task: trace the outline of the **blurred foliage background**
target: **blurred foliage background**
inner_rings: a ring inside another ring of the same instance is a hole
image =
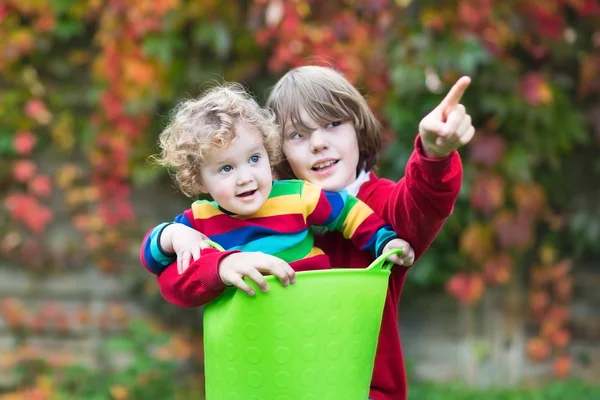
[[[505,316],[521,328],[503,332],[499,340],[510,340],[527,326],[528,340],[522,350],[532,361],[552,360],[555,377],[569,378],[574,361],[570,353],[569,307],[573,296],[573,265],[594,261],[600,253],[600,157],[600,3],[596,0],[505,0],[421,1],[401,0],[289,0],[188,1],[182,0],[5,0],[0,3],[0,155],[4,167],[0,172],[0,251],[3,260],[38,279],[80,270],[91,264],[100,271],[132,282],[141,301],[153,308],[171,328],[160,330],[148,321],[123,330],[139,337],[131,342],[117,336],[115,347],[124,346],[139,355],[125,374],[105,370],[102,380],[82,367],[67,366],[49,373],[47,362],[32,354],[12,361],[20,382],[7,398],[103,398],[126,399],[190,398],[200,391],[198,344],[197,312],[172,310],[149,286],[135,256],[143,233],[159,220],[141,218],[138,212],[154,193],[167,193],[174,210],[188,203],[174,191],[166,172],[146,164],[169,110],[181,97],[198,95],[202,88],[223,80],[244,82],[262,102],[271,86],[290,68],[308,63],[330,65],[342,71],[364,93],[385,126],[386,145],[380,164],[380,174],[395,179],[401,178],[421,118],[434,107],[457,78],[466,74],[474,79],[463,100],[478,130],[475,140],[461,152],[465,169],[464,186],[454,213],[432,247],[409,275],[405,297],[445,290],[473,319],[481,298],[490,290],[501,294]],[[490,392],[488,398],[598,398],[585,385],[564,383],[549,386],[544,392]],[[36,322],[19,300],[0,295],[3,299],[1,311],[8,327],[23,338]],[[461,385],[460,389],[444,387],[445,399],[467,399],[478,395]],[[415,385],[411,398],[435,398],[439,386]],[[68,328],[70,315],[64,312],[63,325]],[[152,348],[165,357],[149,357]]]

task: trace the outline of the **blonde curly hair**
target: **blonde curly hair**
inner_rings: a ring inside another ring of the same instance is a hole
[[[236,137],[236,124],[250,124],[262,134],[265,148],[272,166],[278,164],[282,156],[281,137],[274,113],[260,106],[239,83],[229,83],[210,89],[198,98],[183,101],[174,109],[169,123],[159,136],[158,141],[160,149],[160,154],[152,156],[153,160],[168,169],[180,190],[187,196],[191,198],[198,196],[201,192],[200,168],[204,165],[208,153],[227,147]]]

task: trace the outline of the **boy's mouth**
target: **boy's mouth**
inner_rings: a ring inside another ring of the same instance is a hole
[[[311,169],[314,171],[319,171],[327,168],[338,163],[340,161],[338,160],[327,160],[327,161],[316,163],[318,164],[313,165]]]
[[[255,190],[252,190],[240,193],[241,194],[236,195],[236,197],[240,197],[243,198],[252,196],[258,189],[253,189]]]

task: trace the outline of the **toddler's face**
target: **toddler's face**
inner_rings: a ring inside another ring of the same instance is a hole
[[[236,128],[236,137],[230,145],[223,149],[216,150],[208,155],[200,173],[203,184],[203,191],[210,194],[219,205],[228,211],[238,215],[251,215],[258,211],[267,200],[272,188],[272,179],[271,167],[263,141],[263,137],[257,129],[250,125],[238,124]]]

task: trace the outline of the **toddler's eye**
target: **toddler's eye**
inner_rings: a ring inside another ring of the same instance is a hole
[[[332,128],[337,127],[341,125],[342,125],[343,122],[341,121],[336,121],[332,122],[326,125],[326,128]]]
[[[299,132],[295,131],[290,135],[290,139],[298,139],[302,137],[302,136]]]
[[[232,171],[234,169],[231,166],[227,165],[225,166],[224,166],[219,169],[219,173],[227,173]]]
[[[253,154],[250,158],[251,163],[257,163],[259,162],[261,157],[259,156],[261,155],[256,154],[254,156]]]

